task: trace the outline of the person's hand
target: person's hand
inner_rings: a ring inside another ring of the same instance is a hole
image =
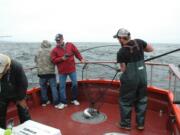
[[[86,63],[86,60],[85,59],[81,59],[80,63],[81,62],[82,63]]]
[[[64,55],[62,58],[62,60],[66,60],[67,59]]]

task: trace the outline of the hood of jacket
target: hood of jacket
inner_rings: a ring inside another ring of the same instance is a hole
[[[49,41],[45,40],[43,40],[41,44],[41,48],[51,48],[51,45]]]

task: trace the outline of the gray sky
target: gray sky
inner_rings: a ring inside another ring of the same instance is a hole
[[[1,40],[16,41],[41,41],[44,39],[46,39],[54,42],[54,38],[57,33],[63,33],[65,40],[75,42],[81,42],[85,41],[94,42],[118,42],[111,37],[116,33],[118,29],[123,27],[127,29],[131,32],[132,38],[140,38],[153,43],[180,43],[180,0],[0,0],[0,16],[1,20],[0,25],[0,35],[12,35],[12,38],[1,38]]]

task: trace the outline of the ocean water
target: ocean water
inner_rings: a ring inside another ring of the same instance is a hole
[[[10,56],[14,59],[20,62],[23,66],[25,70],[28,77],[30,87],[34,86],[35,84],[38,85],[38,81],[36,69],[30,70],[30,69],[35,67],[34,58],[34,57],[38,50],[40,46],[40,43],[32,43],[4,42],[0,42],[0,53],[2,53],[6,54]],[[120,47],[121,46],[117,43],[104,43],[96,42],[98,43],[92,42],[76,42],[78,43],[74,43],[77,47],[81,53],[84,58],[90,62],[91,61],[116,61],[116,54]],[[101,78],[101,79],[105,78],[112,79],[116,72],[116,71],[108,67],[110,66],[116,69],[117,65],[113,64],[99,65],[95,64],[87,65],[87,69],[85,69],[86,73],[84,73],[84,77],[93,78]],[[155,70],[155,72],[153,76],[153,85],[156,85],[160,87],[167,88],[168,88],[168,82],[167,82],[169,75],[167,69],[162,69],[164,68],[160,67]],[[165,53],[169,51],[174,50],[180,47],[180,44],[165,44],[161,43],[163,44],[152,44],[153,46],[155,51],[151,53],[145,53],[145,59],[159,55]],[[152,62],[166,64],[175,64],[176,66],[180,65],[180,51],[162,57],[154,60],[150,62]],[[80,80],[82,76],[82,70],[83,64],[79,64],[77,65],[77,69],[78,79]],[[55,47],[55,43],[52,43],[52,48]],[[90,48],[94,48],[95,46],[95,49],[91,49],[86,51],[85,50]],[[119,73],[116,78],[117,79],[119,79]],[[147,67],[147,71],[151,69]],[[105,47],[98,47],[100,46],[107,46]],[[148,74],[148,78],[150,76],[149,72]],[[158,83],[162,81],[162,84]]]

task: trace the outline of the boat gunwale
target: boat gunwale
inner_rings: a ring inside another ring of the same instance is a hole
[[[151,86],[148,86],[148,91],[151,92],[166,95],[168,99],[168,105],[169,105],[171,109],[170,110],[175,117],[175,124],[173,124],[171,123],[174,130],[175,132],[175,125],[178,129],[178,131],[176,132],[180,133],[180,107],[176,104],[173,103],[174,95],[173,96],[173,91],[169,89],[170,90],[166,90],[158,87],[153,86],[149,85]],[[88,83],[95,84],[109,84],[117,86],[120,85],[120,81],[119,80],[115,80],[105,79],[100,78],[98,79],[88,79],[80,80],[79,79],[78,84]],[[169,70],[171,74],[179,79],[180,79],[180,75],[178,69],[172,64],[162,64],[156,63],[146,62],[147,65],[152,66],[162,66],[169,67]],[[35,87],[27,91],[27,94],[32,94],[38,92],[40,89],[37,87]],[[91,64],[100,63],[98,62],[90,62],[88,63]],[[108,63],[118,64],[116,62],[107,62]],[[71,83],[72,82],[68,81],[67,84]],[[107,63],[105,62],[100,62],[101,63]],[[78,64],[83,64],[81,63],[75,63]]]

